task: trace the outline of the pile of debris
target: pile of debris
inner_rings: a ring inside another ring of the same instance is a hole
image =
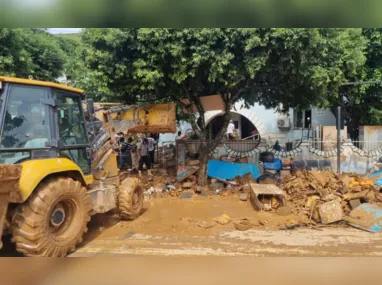
[[[342,220],[344,216],[349,214],[349,212],[357,207],[362,203],[367,203],[380,204],[382,201],[382,195],[379,188],[375,186],[373,182],[369,179],[357,176],[341,175],[336,174],[331,170],[327,171],[300,171],[290,178],[283,181],[280,186],[287,195],[288,203],[294,213],[307,215],[311,219],[318,223],[328,224]]]
[[[147,176],[141,178],[142,183],[145,190],[145,194],[147,198],[159,198],[178,197],[182,198],[189,199],[195,194],[203,194],[203,188],[197,185],[197,179],[196,175],[199,169],[199,160],[191,160],[187,162],[187,166],[178,173],[177,177],[162,174],[161,171],[154,171],[154,177],[145,177]]]

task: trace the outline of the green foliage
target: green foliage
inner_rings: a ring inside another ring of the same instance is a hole
[[[207,94],[230,94],[233,101],[244,99],[248,105],[258,102],[268,107],[278,107],[281,102],[285,110],[290,107],[306,108],[312,105],[329,106],[337,95],[340,84],[356,77],[365,62],[364,50],[367,46],[360,29],[149,29],[86,29],[83,36],[85,47],[85,60],[91,70],[96,70],[93,75],[98,85],[98,91],[111,92],[127,102],[166,98],[178,101],[182,97],[196,98]]]
[[[0,74],[25,78],[32,76],[34,79],[55,81],[58,77],[62,75],[63,69],[65,62],[65,55],[55,37],[47,32],[43,29],[16,29],[0,28],[0,44],[2,48],[0,52]]]
[[[382,120],[380,110],[382,110],[382,93],[381,84],[364,84],[358,85],[342,86],[337,94],[329,93],[328,100],[330,106],[342,106],[348,123],[352,138],[356,139],[358,136],[358,129],[360,125],[378,125],[382,124]],[[344,62],[343,73],[348,82],[357,82],[382,81],[382,29],[375,29],[369,28],[367,29],[362,29],[362,35],[355,34],[352,41],[356,45],[347,51],[350,55]],[[354,59],[359,59],[359,56],[354,56],[354,51],[357,46],[362,46],[364,60],[363,64],[359,64],[357,68],[346,68],[354,66]]]
[[[259,96],[257,101],[269,107],[273,107],[279,103],[283,104],[284,109],[293,108],[306,109],[312,105],[321,106],[330,106],[331,103],[328,95],[337,96],[339,87],[342,83],[347,81],[349,75],[354,76],[363,65],[365,61],[363,51],[366,47],[366,43],[361,34],[361,29],[272,29],[270,33],[270,55],[266,70],[264,77],[269,84],[279,86],[282,90],[273,93],[273,96]]]

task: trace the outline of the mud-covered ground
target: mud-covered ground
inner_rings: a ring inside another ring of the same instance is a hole
[[[206,255],[225,256],[382,256],[382,233],[373,234],[343,225],[336,225],[325,227],[298,227],[288,230],[279,230],[290,220],[298,221],[299,217],[295,216],[280,216],[276,213],[258,212],[254,211],[249,201],[242,202],[236,194],[228,197],[214,196],[195,196],[191,199],[170,198],[156,198],[145,201],[144,210],[141,216],[135,221],[121,221],[117,214],[112,213],[93,216],[83,243],[71,256],[115,256],[119,255],[132,256],[158,255],[163,256],[202,256]],[[8,238],[4,238],[4,249],[0,251],[0,256],[19,256]],[[234,221],[246,218],[254,224],[252,229],[245,231],[235,230]],[[214,218],[226,213],[232,220],[227,224],[221,225],[213,221]]]
[[[176,198],[146,200],[144,213],[137,220],[130,222],[121,221],[116,215],[98,215],[93,218],[84,243],[72,256],[132,255],[136,256],[151,255],[178,255],[182,256],[203,255],[232,256],[382,256],[382,234],[373,234],[343,225],[310,228],[304,227],[299,227],[289,230],[279,230],[280,226],[290,219],[299,220],[294,216],[280,216],[275,213],[261,213],[254,211],[250,203],[239,200],[237,195],[226,197],[215,196],[203,197],[197,197],[187,200]],[[235,229],[233,221],[247,217],[255,226],[248,231],[239,231]],[[213,222],[214,218],[226,213],[233,220],[224,226]]]

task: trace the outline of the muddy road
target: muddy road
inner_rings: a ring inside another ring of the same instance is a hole
[[[382,256],[382,235],[369,233],[346,226],[338,226],[315,228],[298,228],[291,230],[279,230],[280,225],[289,219],[298,219],[298,217],[289,216],[283,217],[273,213],[259,213],[253,210],[249,202],[240,201],[237,196],[225,197],[213,197],[199,197],[188,200],[178,199],[154,199],[146,202],[146,211],[137,220],[130,222],[121,222],[116,215],[101,215],[93,218],[84,244],[70,256],[142,256],[149,255],[172,256],[203,256],[207,255],[224,256]],[[252,229],[245,231],[236,230],[232,221],[225,225],[215,224],[209,228],[214,217],[226,214],[233,220],[247,218],[255,225]]]
[[[71,256],[75,257],[112,256],[143,256],[147,255],[162,256],[204,256],[208,255],[219,256],[382,256],[382,234],[373,234],[349,227],[340,225],[314,228],[300,227],[290,230],[280,230],[281,225],[285,224],[288,220],[298,220],[297,216],[280,216],[275,213],[258,212],[254,211],[250,203],[241,201],[237,195],[226,197],[214,196],[202,197],[198,196],[191,199],[168,198],[164,199],[157,198],[145,201],[145,209],[141,216],[135,221],[121,221],[117,214],[112,213],[94,216],[89,225],[89,230],[82,244]],[[239,231],[235,229],[233,221],[244,218],[250,220],[255,226],[248,231]],[[5,247],[1,252],[0,256],[18,256],[8,238],[4,239]],[[233,220],[224,226],[213,222],[214,218],[225,213]]]

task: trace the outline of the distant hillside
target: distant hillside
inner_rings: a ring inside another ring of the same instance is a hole
[[[65,38],[74,40],[78,42],[80,42],[81,38],[80,40],[80,33],[70,33],[66,34],[54,34],[57,36]]]

